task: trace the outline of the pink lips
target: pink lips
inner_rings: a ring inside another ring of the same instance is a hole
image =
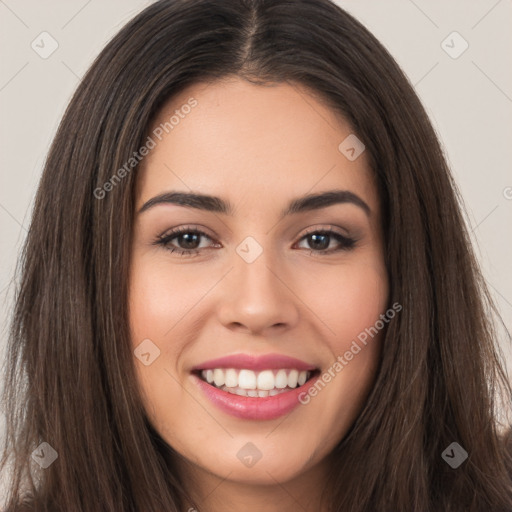
[[[202,370],[218,368],[222,368],[249,369],[255,371],[261,371],[267,369],[284,369],[288,368],[292,369],[296,369],[300,371],[314,371],[316,367],[298,359],[279,354],[268,354],[260,356],[252,356],[245,354],[235,354],[237,355],[228,356],[204,362],[192,369],[195,370]]]
[[[221,410],[235,417],[248,420],[272,420],[289,413],[299,405],[299,396],[308,390],[320,376],[315,375],[303,385],[290,391],[267,397],[249,397],[241,396],[224,391],[209,384],[200,378],[197,374],[193,373],[194,382],[210,401]],[[296,369],[300,371],[311,371],[318,370],[315,366],[294,358],[278,354],[271,354],[260,356],[252,356],[244,354],[238,354],[205,362],[193,368],[193,372],[210,369],[221,368],[249,369],[255,371],[261,371],[267,369]]]

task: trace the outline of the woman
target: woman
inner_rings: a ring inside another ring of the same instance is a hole
[[[490,301],[473,255],[454,185],[432,127],[414,91],[390,55],[364,27],[329,0],[162,0],[145,9],[106,46],[82,81],[65,114],[46,163],[23,256],[22,276],[10,342],[6,389],[8,432],[4,461],[12,456],[13,478],[7,510],[30,510],[131,511],[451,511],[512,510],[511,425],[497,415],[508,410],[512,393],[499,357],[489,311]]]

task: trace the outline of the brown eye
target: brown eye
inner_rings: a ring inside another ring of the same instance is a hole
[[[202,239],[212,240],[206,233],[199,230],[186,227],[182,228],[178,228],[161,236],[156,240],[155,244],[160,245],[172,253],[177,251],[181,256],[198,254],[201,249],[210,247],[208,246],[202,248],[200,247]]]
[[[321,254],[329,254],[343,250],[349,250],[353,248],[356,242],[356,240],[347,237],[331,230],[323,230],[319,231],[315,231],[308,233],[300,239],[304,240],[308,243],[310,252]],[[329,249],[333,240],[337,243],[338,247]]]

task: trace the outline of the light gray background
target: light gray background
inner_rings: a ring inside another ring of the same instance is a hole
[[[512,171],[512,68],[510,64],[512,45],[512,0],[388,0],[338,0],[339,4],[353,14],[376,35],[400,64],[417,90],[443,143],[449,161],[467,206],[472,234],[486,279],[498,305],[508,330],[512,330]],[[150,2],[133,0],[0,0],[0,38],[1,58],[0,81],[0,170],[0,290],[1,316],[0,351],[4,350],[8,317],[11,309],[13,287],[11,282],[17,256],[28,227],[34,196],[47,151],[68,101],[89,65],[105,44],[125,23]],[[42,59],[30,46],[44,30],[58,42],[58,49],[46,59]],[[442,43],[455,30],[470,46],[455,60],[444,49],[453,53],[462,48],[460,40],[452,36]],[[512,348],[501,342],[511,367]]]

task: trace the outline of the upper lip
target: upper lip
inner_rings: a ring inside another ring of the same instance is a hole
[[[193,367],[192,371],[220,368],[248,369],[256,371],[260,371],[268,369],[296,369],[302,371],[315,371],[317,367],[299,359],[281,354],[267,354],[261,355],[239,354],[232,355],[206,361],[198,365]]]

